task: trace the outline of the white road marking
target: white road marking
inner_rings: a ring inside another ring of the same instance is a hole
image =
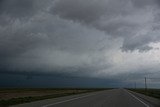
[[[78,99],[79,99],[91,96],[96,95],[94,94],[90,94],[92,95],[87,95],[79,97],[74,98],[67,100],[62,101],[50,104],[42,106],[43,107],[47,107],[59,104],[71,101]]]
[[[150,106],[138,98],[136,96],[125,90],[127,93],[128,93],[134,98],[143,104],[147,107],[148,107]]]
[[[91,96],[96,95],[94,94],[90,94],[92,95],[87,95],[83,96],[70,99],[58,102],[46,105],[41,106],[43,107],[47,107],[52,106],[63,103],[68,102],[79,99]],[[151,107],[150,106],[138,98],[137,97],[126,90],[124,90],[134,98],[143,104],[147,107]]]

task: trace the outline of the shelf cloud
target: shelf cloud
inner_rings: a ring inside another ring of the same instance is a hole
[[[156,77],[160,76],[159,70],[160,56],[160,4],[159,0],[82,0],[13,0],[15,1],[7,0],[1,0],[0,3],[0,72],[12,72],[10,73],[19,72],[53,73],[58,73],[75,76],[82,77],[99,78],[103,79],[105,78],[124,81],[130,79],[133,81],[140,79],[145,76]]]

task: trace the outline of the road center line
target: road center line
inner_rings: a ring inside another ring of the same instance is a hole
[[[90,94],[92,95],[87,95],[79,97],[74,98],[67,100],[62,101],[50,104],[42,106],[43,107],[47,107],[59,104],[71,101],[83,98],[95,95],[96,94]]]
[[[143,104],[147,107],[148,107],[150,106],[138,98],[137,97],[126,90],[125,91],[129,94],[134,98]]]

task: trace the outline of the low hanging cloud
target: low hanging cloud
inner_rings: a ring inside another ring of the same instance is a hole
[[[96,29],[101,30],[108,34],[113,38],[118,38],[120,37],[124,39],[122,49],[126,51],[130,50],[134,50],[139,49],[137,50],[143,51],[153,49],[147,45],[149,44],[147,43],[156,42],[160,40],[159,33],[159,29],[152,29],[157,26],[158,26],[157,22],[159,21],[155,21],[157,16],[159,13],[159,1],[157,0],[149,1],[151,0],[140,0],[142,1],[134,0],[123,0],[119,2],[120,1],[114,0],[97,0],[91,1],[87,0],[80,0],[76,1],[72,0],[58,0],[55,2],[55,6],[51,9],[51,13],[56,14],[65,19],[72,20],[85,24],[89,26],[95,27]],[[137,41],[139,42],[137,45]]]
[[[70,75],[103,78],[120,78],[126,80],[126,77],[120,76],[123,74],[129,75],[130,73],[137,75],[137,73],[148,75],[158,71],[159,67],[158,65],[160,61],[158,58],[160,52],[158,48],[160,48],[159,42],[160,40],[159,32],[160,25],[159,21],[160,17],[159,15],[160,5],[159,0],[120,0],[67,0],[45,0],[45,2],[42,0],[16,0],[12,1],[8,0],[1,0],[0,3],[0,71],[23,72],[28,72],[63,73]]]

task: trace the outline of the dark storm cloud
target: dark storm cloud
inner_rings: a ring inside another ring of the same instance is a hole
[[[137,49],[141,51],[146,50],[152,49],[153,48],[149,48],[148,43],[153,42],[159,41],[160,40],[159,36],[156,40],[156,41],[152,39],[148,41],[149,40],[145,41],[146,37],[145,36],[149,37],[148,36],[149,34],[150,38],[152,38],[152,34],[151,33],[147,33],[143,35],[137,33],[141,32],[141,30],[145,30],[146,25],[147,26],[152,30],[152,27],[154,27],[155,13],[156,15],[159,10],[157,0],[152,0],[154,1],[148,0],[140,0],[142,1],[136,0],[122,0],[119,2],[116,0],[96,0],[92,1],[80,0],[76,1],[72,0],[57,0],[54,7],[52,8],[52,12],[53,14],[57,14],[61,17],[70,20],[78,21],[84,24],[90,25],[100,30],[104,31],[112,37],[120,37],[124,38],[125,41],[122,47],[123,50],[135,50]],[[131,46],[131,44],[126,44],[135,41],[130,39],[131,38],[136,38],[137,40],[141,40],[139,44],[135,43],[132,43],[137,45]],[[149,31],[152,32],[156,32],[154,31]]]
[[[104,0],[102,1],[106,3],[104,3],[98,2],[100,1],[95,0],[91,2],[90,0],[77,0],[79,1],[71,0],[60,0],[62,1],[58,1],[54,2],[57,3],[53,7],[51,11],[53,14],[57,14],[61,16],[62,17],[69,19],[75,20],[76,21],[80,21],[86,23],[91,23],[96,20],[100,18],[102,14],[103,15],[105,13],[106,9],[107,9],[105,5],[106,5],[107,1]]]
[[[135,78],[141,78],[142,74],[148,73],[143,68],[151,67],[156,68],[151,72],[156,72],[160,68],[156,65],[158,62],[155,56],[159,54],[155,51],[156,55],[152,54],[155,60],[148,61],[149,51],[154,50],[154,47],[152,43],[157,43],[160,41],[159,30],[160,26],[159,19],[159,1],[155,0],[104,0],[31,0],[1,0],[0,3],[0,73],[7,71],[12,73],[21,72],[37,72],[54,73],[52,74],[61,73],[67,75],[89,77],[108,78],[110,77],[115,79],[120,77],[121,74],[132,72],[144,72]],[[143,59],[139,62],[136,61],[139,57]],[[148,65],[147,61],[152,63]],[[137,49],[139,53],[135,53]],[[139,67],[139,65],[143,65],[143,67]],[[138,70],[134,70],[137,66]],[[126,81],[122,77],[121,80]]]
[[[157,32],[156,31],[157,34],[153,33],[155,31],[150,31],[152,32],[146,35],[140,35],[137,37],[138,36],[127,37],[125,38],[123,44],[123,48],[121,48],[125,51],[129,50],[133,50],[138,49],[138,50],[144,52],[142,51],[147,51],[152,49],[153,48],[147,45],[152,41],[156,42],[159,41],[159,35],[156,35],[159,33]],[[152,36],[150,35],[154,35],[154,37]]]
[[[2,0],[1,3],[1,13],[8,14],[6,15],[11,15],[11,17],[23,17],[29,15],[31,15],[34,10],[33,6],[33,2],[30,0],[25,0],[19,1],[21,0],[10,1],[6,0]]]
[[[20,2],[12,2],[6,1],[3,5],[4,5],[2,17],[7,20],[8,17],[8,23],[4,24],[2,21],[1,28],[1,44],[0,42],[1,48],[0,54],[1,62],[1,70],[22,71],[28,70],[29,71],[43,71],[50,72],[48,71],[59,72],[84,72],[95,71],[99,68],[102,69],[101,66],[108,66],[104,64],[96,66],[98,60],[103,59],[103,55],[101,56],[96,56],[101,53],[97,53],[100,48],[105,46],[105,41],[102,40],[105,38],[105,34],[93,28],[89,28],[73,22],[60,19],[59,17],[51,15],[45,11],[40,11],[38,12],[32,11],[33,15],[27,14],[24,15],[17,11],[23,10],[20,12],[24,12],[26,11],[20,8],[29,8],[29,11],[31,11],[30,5],[27,5],[25,2],[21,1],[19,6],[15,7],[16,4]],[[8,11],[4,8],[9,4],[15,5],[9,8],[15,8],[16,12]],[[35,6],[35,2],[30,2],[35,10],[39,10]],[[22,7],[25,3],[27,7]],[[96,44],[98,46],[92,46]],[[96,58],[93,61],[92,58]],[[20,15],[21,16],[17,16],[17,14]],[[91,53],[95,52],[95,54]]]
[[[45,11],[44,6],[49,4],[52,1],[48,0],[47,1],[47,2],[40,0],[16,0],[12,1],[8,0],[1,0],[0,3],[0,14],[6,15],[12,18],[19,18],[30,17],[35,14],[35,13],[39,11],[44,11],[44,9]]]
[[[147,6],[154,5],[158,5],[156,4],[160,1],[158,0],[151,0],[153,1],[149,0],[139,0],[141,1],[135,0],[131,0],[134,6],[138,7],[139,8],[143,8]]]

